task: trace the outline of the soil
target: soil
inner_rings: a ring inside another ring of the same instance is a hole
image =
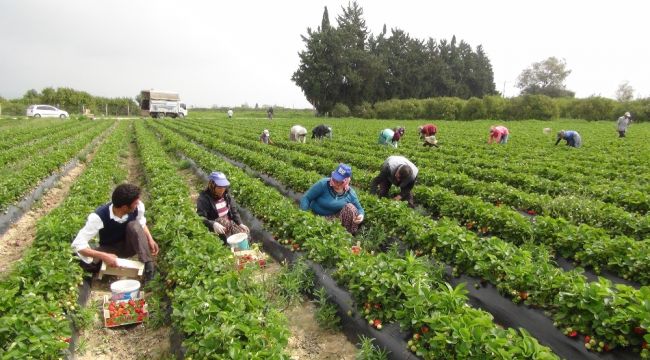
[[[4,234],[0,236],[0,275],[10,271],[16,261],[22,258],[23,254],[31,245],[36,234],[36,222],[46,215],[55,208],[59,206],[67,196],[71,186],[80,174],[82,174],[86,167],[85,163],[80,163],[64,176],[60,178],[56,186],[46,191],[43,196],[30,211],[26,213],[7,230]],[[91,159],[91,154],[87,159]]]
[[[289,338],[288,349],[292,359],[299,360],[307,359],[340,360],[353,360],[358,352],[357,348],[340,332],[336,331],[329,331],[322,329],[315,319],[316,306],[311,302],[305,301],[284,311],[284,313],[290,321],[289,327],[291,332],[291,337]]]

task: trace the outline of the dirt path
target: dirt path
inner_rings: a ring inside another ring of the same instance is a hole
[[[343,333],[336,331],[329,331],[322,328],[317,322],[315,316],[316,306],[306,298],[300,303],[282,311],[289,321],[289,327],[291,334],[288,343],[287,350],[293,360],[354,360],[358,351],[354,344],[349,341]],[[190,196],[194,203],[198,197],[197,189],[206,186],[195,176],[191,170],[187,169],[179,172],[185,179],[190,189]],[[269,256],[267,261],[267,265],[262,276],[272,275],[280,269],[280,265]]]
[[[170,338],[171,329],[167,327],[152,329],[147,323],[128,325],[111,328],[105,328],[103,321],[103,301],[105,295],[111,297],[110,284],[118,278],[108,275],[101,280],[93,278],[90,297],[87,306],[96,309],[93,325],[80,333],[79,341],[75,353],[77,360],[107,360],[118,359],[122,360],[157,359],[164,359],[169,358],[171,353]],[[127,181],[142,187],[144,180],[144,175],[137,155],[137,149],[134,143],[129,143],[128,155],[124,162],[128,170]],[[143,190],[142,202],[147,203],[148,194]]]
[[[59,206],[68,195],[71,186],[79,176],[86,168],[86,163],[80,163],[68,172],[68,174],[60,178],[56,186],[51,188],[45,192],[43,196],[35,205],[32,209],[25,214],[6,231],[0,238],[0,274],[4,274],[10,270],[15,262],[22,258],[24,252],[31,246],[36,234],[36,222],[48,214],[55,208]],[[94,155],[94,151],[87,156],[89,162]]]

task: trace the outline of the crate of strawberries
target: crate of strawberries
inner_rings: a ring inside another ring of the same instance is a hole
[[[147,303],[144,298],[144,294],[140,292],[137,297],[127,300],[111,300],[111,297],[107,295],[104,296],[103,309],[104,323],[107,328],[143,322],[148,315]]]
[[[253,250],[246,250],[233,252],[235,260],[235,266],[237,270],[243,270],[245,267],[253,265],[263,268],[266,267],[266,255],[260,251],[256,246]]]

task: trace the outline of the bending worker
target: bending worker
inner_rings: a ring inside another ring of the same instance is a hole
[[[557,136],[557,140],[555,144],[556,146],[561,140],[565,140],[567,146],[578,148],[581,146],[581,138],[578,132],[571,130],[562,130],[558,132]]]
[[[303,127],[299,125],[294,125],[290,130],[289,140],[298,142],[302,143],[306,143],[306,136],[307,132],[306,128]]]
[[[391,129],[388,128],[381,131],[379,135],[378,143],[382,145],[390,145],[397,149],[399,140],[403,137],[405,130],[403,127],[397,127],[399,128]]]
[[[490,129],[490,135],[488,140],[488,144],[496,143],[501,144],[506,144],[508,140],[509,136],[509,130],[505,127],[500,125],[498,126],[491,126]]]
[[[438,145],[437,144],[438,142],[436,138],[437,131],[437,127],[433,124],[426,124],[418,128],[420,133],[420,138],[424,140],[423,146],[435,146],[437,149]]]
[[[407,201],[410,207],[414,207],[412,191],[416,181],[418,173],[418,169],[413,163],[403,156],[389,156],[382,165],[378,176],[372,181],[370,190],[371,194],[377,194],[381,197],[387,197],[391,186],[394,185],[400,187],[400,194],[396,196],[392,199],[397,200]]]
[[[332,138],[332,128],[326,125],[322,124],[317,126],[312,130],[312,139],[317,138],[317,139],[321,139],[325,137]]]

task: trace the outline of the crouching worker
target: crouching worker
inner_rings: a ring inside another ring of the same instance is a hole
[[[379,135],[378,143],[382,145],[390,145],[397,149],[398,143],[405,133],[405,129],[402,127],[397,127],[399,128],[391,129],[388,128],[381,131]]]
[[[261,143],[268,144],[273,144],[273,143],[270,138],[270,133],[268,129],[264,129],[262,133],[259,138]]]
[[[565,140],[567,146],[578,148],[581,146],[581,138],[578,132],[571,130],[560,130],[557,135],[557,139],[555,145],[559,145],[558,144],[561,140]]]
[[[488,140],[488,144],[496,143],[501,144],[506,144],[509,138],[509,132],[508,128],[498,125],[500,126],[491,126],[490,129],[490,134]]]
[[[395,196],[394,200],[398,200],[406,201],[410,207],[414,207],[414,201],[412,191],[416,181],[419,169],[413,163],[403,156],[389,156],[384,162],[381,167],[379,175],[372,181],[370,190],[371,194],[377,194],[381,197],[387,197],[391,186],[394,185],[400,188],[400,194]]]
[[[332,138],[332,128],[326,125],[321,124],[321,125],[316,126],[312,131],[312,139],[316,138],[320,140],[324,138],[325,137]]]
[[[420,126],[419,129],[420,134],[420,138],[424,140],[423,146],[430,146],[428,147],[434,146],[438,148],[436,136],[437,132],[437,127],[432,124],[425,124],[427,125]]]
[[[233,205],[233,200],[228,189],[230,184],[223,172],[212,172],[208,178],[207,188],[201,192],[197,200],[197,214],[202,218],[204,225],[217,234],[222,241],[226,244],[227,237],[237,233],[250,233],[249,228],[241,222],[240,216],[237,210]]]
[[[154,240],[146,224],[145,211],[144,205],[140,199],[141,190],[138,186],[131,184],[120,184],[114,189],[110,202],[98,207],[93,213],[89,214],[85,225],[78,233],[71,245],[81,260],[80,264],[83,269],[90,272],[96,272],[100,270],[102,261],[108,266],[117,268],[117,259],[130,257],[137,254],[140,261],[145,264],[144,273],[144,283],[149,282],[153,278],[155,270],[154,257],[159,253],[159,246]],[[93,249],[88,242],[97,235],[99,239],[99,246]]]
[[[364,218],[365,213],[358,199],[356,192],[349,185],[351,178],[351,167],[345,164],[339,164],[336,170],[331,173],[331,177],[322,179],[310,187],[310,189],[301,197],[300,206],[302,210],[310,210],[315,214],[324,216],[331,220],[338,218],[345,229],[352,234],[355,234]]]
[[[307,132],[306,128],[303,127],[299,125],[294,125],[290,130],[289,140],[291,141],[295,141],[301,143],[306,143],[306,138]]]

